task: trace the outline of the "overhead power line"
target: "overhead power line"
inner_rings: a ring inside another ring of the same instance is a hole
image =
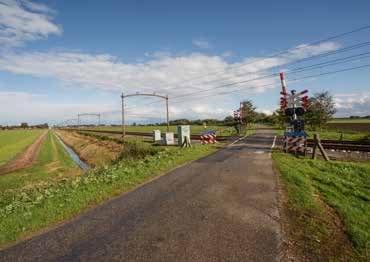
[[[288,74],[292,74],[299,73],[307,71],[315,70],[329,66],[355,61],[361,59],[370,57],[370,52],[367,52],[359,54],[350,56],[342,58],[335,59],[324,62],[306,66],[297,68],[287,71]],[[276,72],[271,74],[265,75],[250,79],[224,84],[206,89],[201,90],[197,91],[197,97],[199,93],[203,93],[226,87],[233,86],[239,84],[244,84],[250,82],[271,78],[278,76],[280,72]],[[194,95],[194,92],[187,93],[171,97],[173,99]],[[157,104],[159,101],[154,101],[152,102],[145,105]],[[132,107],[128,107],[131,109]]]
[[[225,81],[236,78],[243,77],[261,72],[269,71],[276,68],[279,68],[312,60],[326,57],[337,54],[355,50],[363,47],[370,46],[370,41],[366,41],[368,42],[363,42],[342,48],[337,50],[331,51],[316,55],[314,55],[304,58],[296,60],[268,68],[248,73],[236,75],[231,78],[216,79],[214,80],[203,82],[197,85],[204,84],[216,83],[218,82]],[[212,88],[204,90],[197,90],[197,92],[201,92],[210,91],[214,89]],[[248,81],[253,81],[261,79],[260,77],[257,78],[245,80]],[[276,74],[265,75],[261,77],[264,78],[268,76],[274,76],[279,73],[274,73]],[[139,106],[140,105],[134,105],[136,106],[129,107],[126,109],[131,108],[135,108]],[[157,103],[160,101],[154,101],[156,102],[148,103],[150,104]],[[194,91],[189,93],[189,94],[193,94]],[[173,97],[169,97],[172,98],[177,98],[177,96]],[[186,96],[188,95],[187,93]]]
[[[370,68],[370,64],[366,64],[368,65],[364,65],[356,67],[346,68],[344,69],[331,71],[322,73],[305,76],[296,78],[292,78],[286,82],[290,83],[305,79],[319,77],[327,75],[329,75],[344,72],[356,70],[366,68]],[[243,87],[240,87],[236,90],[231,90],[216,94],[211,94],[204,96],[194,98],[192,101],[202,99],[208,97],[223,95],[229,94],[237,92],[240,92]],[[247,86],[250,87],[259,88],[264,87],[278,85],[278,83],[268,83],[270,84]],[[186,102],[188,100],[178,100],[180,101],[175,101],[171,102],[171,104],[178,103]]]
[[[334,35],[323,39],[312,42],[306,45],[302,45],[287,49],[281,51],[271,55],[257,59],[251,61],[247,63],[239,64],[234,65],[222,70],[212,72],[187,79],[180,80],[163,86],[168,87],[177,86],[179,81],[185,82],[189,82],[194,80],[203,78],[208,76],[222,73],[233,69],[242,67],[248,65],[266,60],[272,58],[285,54],[286,54],[292,51],[302,49],[307,47],[308,46],[316,45],[329,41],[347,36],[358,32],[370,29],[370,25],[359,27],[358,28],[345,32]]]

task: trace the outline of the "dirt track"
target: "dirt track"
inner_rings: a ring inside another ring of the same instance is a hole
[[[0,167],[0,175],[4,175],[8,173],[20,170],[31,166],[37,161],[40,151],[42,143],[45,138],[47,134],[47,131],[46,131],[41,135],[31,144],[24,150],[6,164]]]

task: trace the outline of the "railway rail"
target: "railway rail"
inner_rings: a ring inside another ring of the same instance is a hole
[[[63,128],[63,130],[76,131],[82,131],[100,133],[122,135],[122,131],[104,130],[84,129],[67,128]],[[136,136],[151,137],[154,135],[152,133],[134,132],[127,132],[126,130],[126,135]],[[217,140],[220,141],[224,141],[231,140],[237,136],[217,136]],[[200,134],[192,134],[191,137],[191,139],[198,140],[200,140]],[[178,134],[174,134],[174,138],[178,138]]]
[[[321,140],[322,145],[326,149],[343,150],[347,151],[351,151],[370,152],[370,141],[353,141],[345,140],[341,141],[337,140]],[[121,131],[105,130],[83,129],[67,128],[63,128],[64,130],[77,131],[82,131],[99,133],[108,134],[116,134],[121,135],[122,133]],[[127,135],[138,136],[148,137],[152,137],[152,133],[134,132],[126,132]],[[235,136],[217,136],[217,141],[231,141],[237,137]],[[200,140],[200,134],[192,134],[190,139]],[[307,144],[310,148],[313,144],[313,139],[307,139]],[[283,137],[278,137],[277,140],[281,142],[283,141]],[[178,134],[174,134],[175,138],[178,138]],[[259,137],[257,136],[254,138],[258,139]]]
[[[321,140],[321,143],[325,149],[343,150],[348,151],[370,152],[370,142],[368,141],[359,141],[341,140],[343,141],[337,140]],[[313,139],[307,139],[307,146],[312,148],[313,144]],[[283,141],[283,137],[279,137],[278,139],[281,143]]]

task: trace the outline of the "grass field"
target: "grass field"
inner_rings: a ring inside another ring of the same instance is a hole
[[[332,131],[328,130],[326,131],[307,131],[305,132],[309,135],[308,138],[313,140],[313,136],[315,133],[319,134],[319,135],[321,139],[334,140],[339,140],[342,134],[338,131]],[[370,137],[368,133],[360,132],[342,131],[343,135],[343,140],[356,141],[361,141],[359,140],[366,141],[370,141]],[[283,136],[283,135],[285,131],[281,129],[277,132],[279,136]]]
[[[337,119],[333,119],[328,122],[329,123],[370,123],[370,119],[369,118],[367,119],[357,119],[341,118],[335,118]]]
[[[80,175],[82,172],[52,133],[50,130],[41,147],[40,155],[35,165],[31,167],[5,175],[0,176],[0,191],[1,195],[0,206],[4,207],[4,204],[8,203],[9,198],[14,197],[17,192],[25,189],[29,190],[33,188],[41,188],[49,183],[56,182],[66,177]]]
[[[0,166],[5,164],[19,153],[21,152],[29,145],[39,136],[45,131],[43,130],[5,130],[0,132]]]
[[[234,127],[224,126],[207,126],[207,128],[202,127],[204,126],[198,126],[194,125],[190,127],[191,131],[191,134],[200,134],[200,132],[212,130],[217,130],[217,135],[223,135],[227,136],[228,135],[236,134],[236,131]],[[137,132],[150,133],[154,130],[161,130],[161,132],[165,132],[166,130],[166,126],[126,126],[126,132]],[[100,127],[82,128],[85,129],[110,130],[118,131],[122,131],[122,128],[119,126],[103,126],[105,127]],[[177,134],[177,126],[170,126],[170,132],[175,132],[173,133]]]
[[[290,206],[297,218],[297,229],[292,233],[294,238],[304,238],[308,243],[305,249],[312,249],[311,252],[317,252],[322,244],[326,244],[327,240],[332,241],[332,230],[324,221],[329,219],[324,213],[325,208],[319,203],[318,198],[333,208],[345,225],[348,236],[360,256],[365,257],[366,247],[370,240],[370,189],[369,185],[370,175],[370,165],[344,162],[327,162],[319,160],[303,159],[298,159],[288,154],[278,153],[276,151],[273,155],[276,165],[282,176],[284,184],[287,190]],[[336,254],[339,255],[339,250],[334,250],[334,259]]]
[[[120,158],[112,166],[92,170],[82,176],[72,176],[64,177],[55,183],[51,180],[35,187],[28,187],[24,184],[20,185],[16,180],[8,181],[4,180],[0,183],[8,183],[8,187],[23,186],[18,190],[9,190],[10,197],[5,196],[7,190],[2,190],[0,213],[0,245],[8,244],[61,220],[71,218],[90,207],[109,199],[173,168],[192,160],[200,158],[216,151],[219,146],[208,145],[182,149],[178,147],[165,148],[161,147],[155,147],[147,143],[137,141],[133,142],[125,142]]]

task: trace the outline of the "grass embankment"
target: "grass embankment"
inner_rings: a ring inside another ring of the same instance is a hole
[[[45,130],[5,130],[0,132],[0,166],[6,164],[10,160],[14,158],[17,154],[21,152],[29,145],[34,141],[35,141],[37,137],[41,135]]]
[[[217,150],[216,146],[208,145],[182,149],[177,147],[168,148],[154,147],[148,143],[138,142],[126,142],[124,144],[123,150],[115,164],[109,167],[101,168],[92,170],[82,176],[74,177],[66,177],[56,183],[47,182],[43,188],[22,189],[17,192],[13,198],[9,198],[1,203],[0,212],[0,246],[12,242],[13,242],[55,222],[70,218],[95,205],[131,189],[140,184],[173,168],[185,163],[205,156]]]
[[[192,125],[190,126],[191,134],[200,134],[200,132],[206,131],[215,130],[217,131],[217,135],[224,136],[235,135],[237,130],[233,127],[227,126],[207,126],[205,129],[204,126],[198,125]],[[159,130],[162,132],[166,132],[166,126],[126,126],[126,132],[135,132],[150,133],[154,130]],[[102,126],[98,127],[87,127],[83,129],[91,129],[115,131],[120,131],[123,129],[119,126]],[[176,126],[170,126],[170,132],[174,132],[176,135],[178,130]]]
[[[94,137],[89,137],[83,136],[78,132],[65,131],[61,130],[55,130],[56,133],[63,141],[66,144],[76,152],[79,155],[80,159],[84,161],[89,167],[99,167],[112,164],[111,163],[115,160],[122,150],[122,146],[116,143],[113,143],[107,140],[103,141]]]
[[[320,259],[324,260],[329,259],[350,260],[349,256],[351,255],[350,247],[346,250],[345,240],[337,239],[338,225],[333,226],[333,220],[328,213],[327,205],[334,209],[333,213],[338,215],[345,227],[346,232],[356,251],[357,255],[352,252],[352,256],[361,259],[365,258],[366,247],[370,242],[370,188],[369,184],[370,176],[370,165],[344,162],[327,162],[319,160],[303,159],[298,159],[288,154],[274,152],[273,157],[277,167],[281,174],[289,198],[287,207],[288,211],[289,235],[291,239],[304,252],[315,255]]]
[[[307,131],[305,132],[309,135],[308,137],[309,139],[313,139],[313,135],[315,134],[319,134],[320,138],[320,139],[329,140],[339,140],[342,134],[338,131],[325,130],[327,131]],[[360,132],[342,131],[343,135],[343,140],[356,141],[370,141],[370,135],[367,133]],[[277,132],[279,136],[283,136],[285,131],[281,129]]]

